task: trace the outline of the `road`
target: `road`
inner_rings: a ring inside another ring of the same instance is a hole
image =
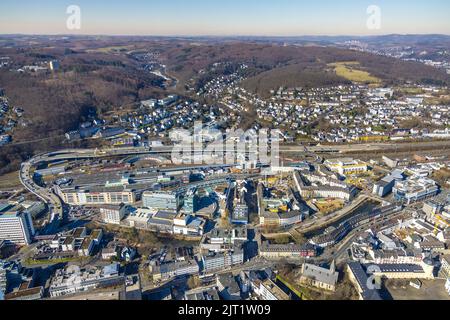
[[[275,261],[270,261],[257,257],[240,265],[236,265],[230,268],[220,270],[212,272],[217,275],[229,273],[237,274],[243,270],[248,271],[255,270],[261,270],[267,268],[272,268],[279,262]],[[186,278],[180,277],[178,278],[173,278],[167,281],[162,282],[157,286],[151,285],[147,285],[142,288],[143,292],[148,291],[157,291],[169,285],[181,284],[186,282]]]
[[[330,261],[334,259],[338,262],[346,260],[344,255],[350,247],[355,239],[356,239],[364,232],[369,229],[378,229],[384,227],[391,222],[397,219],[403,218],[406,212],[402,211],[388,216],[388,219],[376,222],[369,222],[351,231],[338,245],[326,250],[321,257]]]
[[[294,227],[295,231],[304,234],[311,232],[315,230],[322,229],[332,224],[346,216],[370,199],[366,194],[360,194],[350,205],[329,215],[327,215],[317,219],[317,218],[310,222],[305,223],[300,225],[301,226]]]
[[[34,182],[30,172],[31,167],[34,165],[33,161],[29,161],[22,164],[19,175],[20,181],[25,188],[30,192],[35,195],[48,205],[51,215],[50,222],[52,222],[63,217],[63,204],[60,198],[51,190],[42,187],[38,185]]]

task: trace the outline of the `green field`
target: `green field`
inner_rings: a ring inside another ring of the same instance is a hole
[[[134,48],[134,46],[129,45],[127,46],[115,46],[105,47],[94,49],[85,50],[87,51],[85,52],[92,53],[111,53],[130,50]]]
[[[360,66],[359,62],[353,61],[348,62],[341,62],[329,64],[330,67],[333,67],[337,75],[353,82],[362,83],[376,84],[381,83],[380,79],[371,75],[370,73],[355,68]]]

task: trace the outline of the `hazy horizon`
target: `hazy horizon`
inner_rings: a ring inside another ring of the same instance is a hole
[[[332,34],[318,34],[314,35],[310,34],[286,35],[256,35],[248,34],[236,35],[232,34],[226,35],[216,35],[212,34],[208,35],[197,34],[199,35],[191,34],[177,34],[169,35],[147,34],[103,34],[63,33],[0,33],[0,36],[44,36],[67,37],[144,37],[179,38],[255,38],[328,38],[346,37],[353,38],[380,37],[389,36],[443,36],[450,37],[450,34],[438,33],[392,33],[369,35],[371,34],[363,35],[341,34],[330,35]]]
[[[255,0],[218,2],[205,0],[192,0],[188,1],[176,0],[160,1],[131,0],[125,3],[117,0],[108,1],[66,0],[44,0],[38,1],[24,0],[19,3],[12,0],[1,0],[0,5],[0,34],[51,35],[159,36],[226,37],[234,36],[279,37],[322,36],[362,36],[400,34],[437,34],[450,35],[450,23],[447,16],[450,11],[450,2],[443,0],[415,1],[393,0],[347,0],[339,1],[323,0],[319,2],[279,0]],[[68,30],[66,23],[69,16],[66,9],[71,5],[77,5],[81,10],[81,28],[77,30]],[[371,14],[366,11],[370,5],[377,5],[381,10],[380,15],[381,23],[380,28],[372,29],[367,28],[367,21]]]

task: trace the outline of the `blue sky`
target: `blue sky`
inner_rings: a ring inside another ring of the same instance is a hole
[[[437,33],[450,34],[450,20],[448,16],[450,9],[450,1],[446,0],[333,0],[222,0],[69,0],[0,0],[0,33],[53,34],[177,35],[275,35],[284,36],[307,35],[364,35],[398,33]],[[66,23],[68,16],[65,9],[70,5],[78,5],[81,9],[81,30],[67,30]],[[369,30],[366,25],[368,17],[366,10],[369,5],[378,5],[381,9],[381,30]]]

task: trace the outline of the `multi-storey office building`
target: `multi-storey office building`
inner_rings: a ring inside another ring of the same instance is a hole
[[[367,172],[368,166],[366,163],[359,160],[355,160],[351,158],[343,158],[341,159],[334,159],[326,160],[324,164],[332,171],[344,175],[359,174]]]
[[[212,256],[203,256],[202,259],[203,265],[203,269],[207,272],[228,268],[235,265],[244,263],[244,254],[242,249],[238,247],[233,248],[235,249],[222,253],[218,253]]]
[[[58,187],[57,192],[58,194],[65,203],[72,205],[99,205],[108,204],[119,205],[123,203],[126,204],[132,204],[136,202],[136,191],[128,189],[124,187],[95,187],[88,189],[77,189],[73,188],[69,189],[62,189]]]
[[[408,204],[426,199],[434,196],[439,193],[439,187],[435,181],[428,178],[416,177],[411,178],[404,181],[397,181],[393,189],[394,196],[396,200],[404,202]]]
[[[123,220],[126,215],[128,211],[128,207],[126,205],[122,204],[123,205],[112,206],[114,205],[104,206],[100,207],[100,212],[102,216],[103,221],[106,223],[115,224],[119,224]]]
[[[20,245],[26,245],[30,244],[35,233],[31,217],[29,213],[25,211],[13,211],[11,212],[6,212],[0,213],[0,240],[7,240],[15,244]]]
[[[142,196],[143,206],[147,208],[163,210],[173,210],[177,211],[181,205],[181,197],[179,193],[173,192],[163,192],[153,191],[151,192],[144,192]]]
[[[112,264],[102,268],[97,268],[90,270],[83,270],[78,266],[74,265],[70,266],[65,269],[58,269],[51,282],[49,290],[51,297],[58,297],[73,294],[80,292],[84,292],[95,289],[100,287],[104,287],[122,285],[124,281],[124,276],[119,271],[119,264]]]

